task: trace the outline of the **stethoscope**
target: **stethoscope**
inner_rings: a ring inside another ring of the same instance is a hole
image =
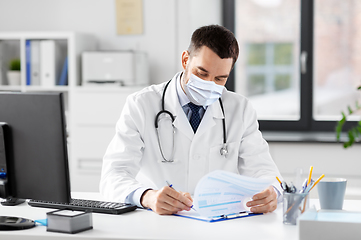
[[[168,81],[168,82],[165,86],[162,97],[162,110],[158,112],[158,113],[155,118],[155,127],[157,132],[158,142],[159,147],[163,158],[162,162],[166,162],[169,163],[174,162],[175,144],[174,145],[175,135],[175,128],[173,124],[172,123],[173,131],[173,147],[171,157],[168,159],[165,157],[161,142],[159,131],[158,127],[159,117],[161,114],[165,114],[169,116],[171,118],[172,122],[173,123],[175,119],[172,113],[166,110],[165,109],[164,105],[165,99],[165,94],[168,87],[172,79]],[[226,130],[225,117],[223,105],[221,98],[218,98],[222,112],[224,116],[222,120],[223,124],[223,144],[220,150],[220,154],[225,157],[227,157],[228,153],[227,145],[226,140]]]

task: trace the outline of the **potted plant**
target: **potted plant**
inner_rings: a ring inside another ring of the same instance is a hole
[[[343,148],[347,148],[351,146],[360,139],[361,135],[361,121],[359,121],[355,126],[348,130],[347,134],[348,136],[348,141],[344,143],[343,144]],[[358,101],[356,101],[354,109],[349,106],[348,107],[348,115],[343,112],[342,113],[342,118],[337,124],[336,128],[337,140],[340,141],[340,138],[343,126],[347,120],[347,116],[352,114],[361,109],[361,107]],[[360,86],[356,89],[361,90],[361,86]]]
[[[9,71],[7,72],[7,76],[8,84],[11,85],[20,85],[21,75],[20,73],[21,69],[21,64],[20,59],[14,59],[10,61],[9,67]]]

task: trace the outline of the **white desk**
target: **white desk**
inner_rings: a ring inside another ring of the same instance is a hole
[[[80,239],[187,239],[273,239],[277,240],[288,239],[286,240],[298,239],[298,230],[297,226],[284,225],[282,222],[282,204],[280,204],[277,210],[272,213],[256,216],[213,223],[209,223],[175,216],[160,216],[150,211],[137,209],[136,211],[119,215],[97,214],[93,212],[93,229],[76,234],[66,234],[47,232],[45,226],[37,226],[31,229],[18,231],[0,231],[0,239],[26,239],[30,240],[47,239],[63,239],[67,238]],[[29,218],[34,220],[46,218],[46,212],[53,211],[50,209],[29,207],[26,203],[15,207],[0,207],[0,215],[4,215]],[[344,207],[345,210],[361,211],[361,200],[345,200]],[[95,199],[99,195],[86,193],[77,193],[72,196],[78,198]],[[318,200],[311,199],[311,206],[314,204],[318,210]]]

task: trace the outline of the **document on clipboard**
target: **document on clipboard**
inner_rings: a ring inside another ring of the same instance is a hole
[[[259,215],[251,213],[246,205],[247,202],[253,198],[251,197],[265,189],[273,183],[273,179],[269,178],[252,178],[229,172],[220,170],[216,170],[203,177],[198,183],[195,190],[194,199],[193,197],[194,204],[193,209],[189,211],[181,211],[175,215],[209,222],[213,222],[238,218]]]
[[[173,214],[176,216],[193,219],[206,222],[216,222],[234,219],[239,218],[249,217],[252,216],[261,215],[263,214],[259,213],[241,212],[227,215],[223,215],[215,217],[209,217],[201,216],[200,214],[193,210],[189,210],[191,211],[182,211],[176,214]]]

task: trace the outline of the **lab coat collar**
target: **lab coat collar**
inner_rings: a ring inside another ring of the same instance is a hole
[[[189,103],[190,102],[187,96],[183,90],[181,86],[181,79],[182,73],[178,75],[176,79],[176,90],[179,101],[181,106],[183,107]]]
[[[176,87],[177,81],[177,80],[180,76],[182,72],[178,72],[172,79],[166,91],[165,98],[165,110],[166,110],[170,111],[173,115],[175,117],[179,116],[181,112],[178,111],[181,110],[182,110],[177,93]],[[163,95],[163,91],[161,94]]]
[[[224,115],[222,111],[221,106],[219,102],[219,100],[216,101],[207,108],[212,109],[213,114],[213,118],[223,119],[224,117]],[[225,89],[224,91],[226,91]]]

